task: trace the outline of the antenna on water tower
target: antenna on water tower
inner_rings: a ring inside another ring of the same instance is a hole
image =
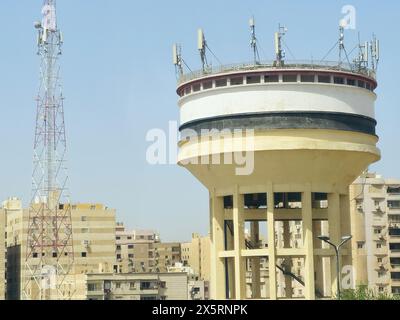
[[[284,26],[282,26],[279,24],[278,32],[275,33],[275,52],[276,56],[275,65],[277,66],[281,66],[284,64],[285,52],[282,48],[282,44],[283,36],[287,34],[285,33],[289,30]]]
[[[253,51],[254,63],[254,65],[256,65],[260,64],[260,59],[257,44],[257,40],[255,28],[255,22],[254,15],[249,21],[249,23],[251,31],[251,47]]]

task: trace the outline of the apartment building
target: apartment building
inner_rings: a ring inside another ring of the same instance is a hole
[[[392,179],[386,179],[381,176],[374,173],[365,173],[354,182],[350,187],[352,230],[353,238],[352,243],[354,272],[355,271],[356,284],[367,284],[370,288],[379,292],[383,292],[395,294],[400,294],[400,180]]]
[[[194,273],[198,275],[202,280],[209,281],[210,279],[210,256],[211,258],[210,245],[211,245],[209,236],[203,237],[196,233],[193,232],[191,242],[181,243],[181,250],[182,260],[183,264],[189,266],[193,269]]]
[[[122,223],[117,223],[116,232],[115,236],[116,240],[116,248],[117,272],[122,273],[127,273],[166,272],[168,268],[181,260],[181,254],[180,243],[160,243],[159,235],[155,232],[150,230],[138,230],[128,231]]]
[[[81,275],[90,272],[112,272],[116,263],[115,258],[115,210],[106,207],[100,204],[73,204],[71,209],[75,267],[71,277],[75,278],[77,286],[74,298],[79,299],[85,296],[85,283]],[[26,247],[29,213],[29,209],[23,209],[21,201],[16,198],[11,198],[3,203],[3,208],[6,218],[7,273],[7,299],[12,300],[16,300],[21,299],[24,286]]]
[[[89,274],[86,275],[87,279],[87,299],[90,300],[188,300],[188,275],[185,273],[131,273],[127,274],[119,273],[105,274],[107,273],[97,274]]]
[[[154,244],[155,267],[155,271],[163,273],[168,271],[168,266],[173,266],[177,263],[181,262],[181,245],[179,242],[165,243],[159,242]]]

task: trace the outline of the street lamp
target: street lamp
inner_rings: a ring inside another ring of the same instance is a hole
[[[337,278],[337,289],[338,299],[339,301],[341,297],[340,286],[340,267],[339,260],[340,258],[339,253],[342,246],[353,237],[351,235],[347,236],[344,236],[340,239],[342,240],[340,244],[336,245],[331,242],[329,237],[327,236],[320,235],[319,237],[318,235],[318,239],[327,243],[335,249],[336,257]]]

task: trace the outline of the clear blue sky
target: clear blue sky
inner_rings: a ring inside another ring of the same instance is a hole
[[[168,121],[178,119],[177,98],[175,94],[176,79],[171,60],[171,44],[177,41],[184,45],[184,57],[193,70],[199,67],[196,45],[196,31],[201,25],[205,30],[209,45],[223,63],[250,61],[248,18],[254,14],[257,22],[258,36],[266,58],[271,60],[273,49],[273,34],[279,22],[285,23],[289,30],[285,41],[297,59],[321,59],[337,39],[337,27],[343,4],[353,4],[357,10],[357,31],[346,31],[349,49],[356,44],[357,32],[366,40],[374,31],[381,40],[382,60],[380,66],[377,108],[378,130],[383,158],[372,169],[387,176],[400,178],[399,123],[399,88],[398,77],[392,78],[400,69],[398,34],[400,30],[399,1],[269,1],[253,0],[205,1],[58,0],[58,22],[65,35],[64,54],[62,58],[62,73],[66,98],[65,109],[69,148],[70,184],[73,202],[100,202],[117,209],[118,220],[124,221],[130,228],[151,228],[159,231],[163,240],[188,240],[193,232],[208,233],[208,192],[188,172],[177,166],[149,166],[144,155],[149,144],[145,140],[146,132],[154,127],[167,129]],[[0,5],[0,19],[2,23],[0,61],[0,151],[0,200],[14,195],[22,198],[26,205],[29,199],[35,112],[35,97],[38,85],[39,60],[36,54],[36,36],[32,21],[39,20],[42,0],[1,0]]]

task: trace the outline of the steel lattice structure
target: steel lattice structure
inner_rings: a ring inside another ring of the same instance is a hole
[[[74,256],[71,219],[71,209],[68,186],[68,179],[65,156],[67,147],[66,141],[62,87],[60,81],[60,75],[59,60],[63,43],[62,34],[57,27],[56,18],[56,0],[45,0],[42,12],[43,20],[34,24],[38,31],[38,54],[41,59],[40,85],[37,100],[36,129],[35,129],[31,203],[30,202],[25,268],[25,279],[23,294],[26,299],[71,299],[75,289],[73,273]]]

